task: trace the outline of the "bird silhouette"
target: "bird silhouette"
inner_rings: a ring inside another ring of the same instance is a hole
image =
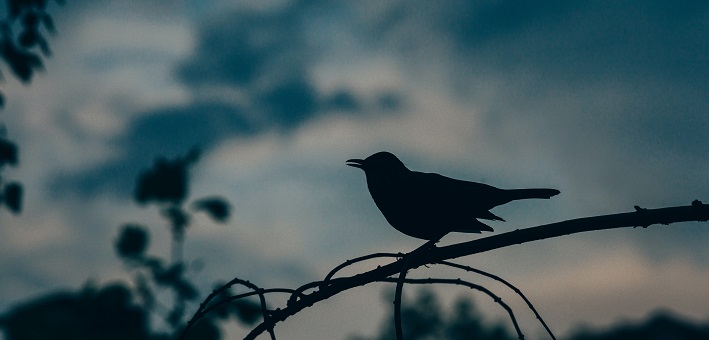
[[[407,235],[421,239],[437,241],[450,232],[480,233],[482,231],[494,231],[490,227],[477,219],[505,221],[488,210],[492,208],[516,200],[538,198],[546,199],[561,193],[554,189],[500,189],[489,185],[450,178],[434,173],[425,173],[409,170],[394,154],[382,151],[363,159],[349,159],[347,165],[361,169],[365,172],[368,189],[375,203],[386,219],[395,229]]]

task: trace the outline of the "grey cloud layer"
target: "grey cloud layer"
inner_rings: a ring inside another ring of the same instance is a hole
[[[126,191],[139,168],[147,165],[152,158],[161,155],[175,156],[195,145],[207,150],[227,138],[247,138],[272,130],[287,134],[311,120],[331,114],[369,115],[396,111],[402,99],[395,91],[381,93],[372,98],[365,98],[344,87],[328,92],[319,89],[312,78],[312,69],[319,59],[317,49],[310,44],[303,24],[310,12],[305,11],[308,7],[295,4],[272,12],[235,11],[224,13],[201,25],[194,54],[175,68],[178,80],[191,91],[194,101],[186,105],[160,108],[136,115],[127,128],[113,143],[121,152],[119,158],[87,171],[62,176],[55,181],[54,190],[75,189],[88,193],[110,190]]]
[[[549,148],[559,148],[560,155],[574,159],[560,142],[591,143],[590,149],[599,147],[609,155],[617,154],[618,150],[650,151],[655,155],[683,155],[691,162],[705,156],[709,141],[705,133],[709,125],[709,81],[709,45],[706,33],[709,29],[709,4],[699,1],[679,3],[659,1],[553,1],[542,4],[519,1],[444,2],[406,1],[393,2],[377,17],[368,21],[380,44],[395,47],[407,55],[445,56],[450,69],[451,82],[465,95],[479,101],[491,102],[481,113],[487,116],[488,128],[504,130],[505,126],[527,124],[530,130],[544,131]],[[500,88],[492,93],[476,90],[487,86],[486,81]],[[418,60],[413,67],[426,67],[426,60]],[[503,85],[495,84],[501,78]]]
[[[463,99],[476,106],[495,145],[514,144],[518,133],[536,136],[540,150],[553,156],[572,182],[588,188],[590,198],[609,194],[605,191],[621,188],[628,201],[663,204],[646,198],[661,192],[680,198],[682,190],[692,196],[709,192],[709,184],[699,184],[689,189],[684,178],[695,176],[698,168],[709,166],[706,160],[709,94],[709,47],[706,41],[708,5],[698,1],[680,5],[664,1],[602,1],[554,2],[534,6],[521,1],[445,2],[391,1],[362,7],[340,3],[298,2],[269,11],[237,11],[223,13],[201,25],[194,54],[175,68],[177,76],[195,98],[191,104],[157,109],[138,116],[115,142],[124,156],[99,168],[58,180],[63,186],[78,186],[87,193],[107,185],[109,189],[125,188],[139,168],[159,154],[176,154],[196,144],[208,149],[228,138],[248,138],[268,130],[288,133],[309,122],[335,112],[366,116],[376,112],[397,110],[405,93],[381,93],[378,98],[365,98],[347,88],[324,91],[313,81],[312,69],[338,48],[313,39],[313,30],[329,31],[328,21],[348,26],[364,48],[398,54],[402,64],[408,64],[412,73],[425,71],[431,60],[442,60],[448,69],[447,78]],[[126,177],[120,185],[116,179],[119,172]],[[628,204],[622,198],[607,204]]]

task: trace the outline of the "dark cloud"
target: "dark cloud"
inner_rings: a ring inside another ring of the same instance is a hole
[[[412,47],[427,48],[427,44],[411,43],[422,40],[421,29],[426,30],[438,39],[452,42],[452,51],[469,60],[470,66],[479,69],[494,69],[505,73],[520,70],[564,78],[577,77],[576,81],[589,81],[606,77],[635,77],[639,80],[661,76],[688,81],[703,81],[708,71],[706,53],[709,47],[706,38],[708,3],[699,1],[679,3],[661,0],[637,2],[628,0],[614,1],[547,1],[543,3],[531,3],[519,0],[487,1],[433,3],[422,1],[399,2],[389,8],[373,23],[371,32],[389,44],[407,49]],[[418,26],[420,29],[401,29],[402,26]]]
[[[232,86],[253,86],[260,81],[268,78],[281,77],[294,74],[302,75],[306,71],[308,58],[314,57],[313,50],[308,50],[298,11],[290,10],[281,10],[274,12],[265,12],[243,11],[222,14],[208,22],[199,28],[197,45],[193,55],[178,67],[177,73],[182,82],[190,86],[213,85],[218,84]]]
[[[705,35],[709,28],[709,3],[697,1],[679,3],[668,1],[549,1],[541,4],[515,0],[502,1],[449,2],[403,1],[394,2],[375,20],[370,20],[371,32],[381,45],[397,47],[408,61],[419,55],[424,58],[413,62],[414,67],[424,67],[428,60],[443,59],[450,68],[450,78],[463,94],[469,97],[476,88],[485,87],[484,82],[504,80],[502,91],[494,92],[496,103],[480,113],[487,115],[489,124],[508,122],[530,114],[544,126],[550,126],[549,121],[573,134],[574,126],[563,126],[564,122],[579,123],[564,117],[582,117],[580,121],[595,121],[600,129],[620,139],[638,144],[648,144],[678,152],[691,152],[698,155],[708,147],[704,132],[709,125],[706,110],[709,105],[709,57],[709,43]],[[595,140],[601,143],[604,136],[598,135]]]
[[[467,3],[467,5],[443,8],[441,19],[433,25],[451,35],[457,42],[470,47],[480,46],[490,43],[496,43],[515,34],[523,32],[533,26],[540,28],[550,27],[559,22],[569,11],[569,2],[561,1],[546,1],[542,3],[533,3],[526,1],[483,1]]]
[[[365,99],[345,88],[340,88],[328,93],[321,93],[311,77],[312,68],[322,60],[327,49],[315,41],[307,25],[308,20],[313,21],[327,9],[318,2],[294,2],[289,6],[273,11],[236,11],[222,14],[206,23],[200,28],[197,47],[193,55],[177,67],[177,76],[184,84],[197,91],[204,88],[223,87],[247,94],[252,111],[257,113],[262,122],[284,132],[298,127],[309,120],[333,112],[363,113],[366,109],[377,110],[380,106],[368,107]],[[402,98],[391,93],[392,98]]]
[[[195,90],[218,87],[231,89],[246,94],[249,105],[248,109],[256,114],[260,122],[281,130],[287,130],[297,127],[323,110],[324,106],[312,81],[308,75],[309,69],[316,60],[315,50],[309,48],[301,20],[301,7],[289,7],[274,11],[238,11],[222,14],[206,23],[200,28],[197,46],[192,56],[179,65],[176,72],[182,83]]]
[[[380,111],[383,107],[377,104],[377,98],[364,98],[348,89],[340,88],[324,93],[319,89],[312,78],[313,67],[326,58],[329,49],[336,49],[338,46],[322,46],[328,44],[313,36],[321,34],[312,31],[333,29],[328,26],[313,28],[313,21],[326,25],[333,17],[349,15],[340,8],[334,8],[319,1],[295,1],[288,5],[271,11],[241,10],[221,14],[202,25],[199,30],[197,46],[192,56],[179,65],[176,72],[181,82],[196,91],[216,87],[228,88],[247,95],[248,109],[258,114],[260,120],[265,124],[286,132],[324,114],[345,112],[363,114],[367,111]],[[379,95],[390,99],[389,103],[402,101],[401,95],[392,92]],[[397,109],[399,105],[388,105],[387,110]],[[331,18],[326,20],[319,17]]]
[[[300,79],[296,79],[292,81],[279,84],[261,94],[258,98],[259,103],[264,113],[274,125],[285,128],[297,126],[313,116],[320,108],[322,104],[318,102],[317,96],[312,85]]]
[[[328,98],[326,103],[329,108],[333,110],[344,111],[359,111],[361,108],[361,104],[357,98],[347,91],[342,90],[334,93]]]
[[[139,119],[133,120],[125,132],[111,143],[121,152],[112,159],[95,168],[88,169],[84,172],[59,175],[52,185],[55,192],[70,189],[86,194],[108,191],[124,196],[132,192],[139,171],[143,168],[148,167],[156,156],[176,157],[182,155],[195,146],[207,150],[228,137],[247,137],[259,132],[261,128],[246,120],[238,108],[224,104],[210,103],[196,103],[183,107],[164,108],[140,115]]]
[[[258,128],[249,122],[240,114],[240,110],[233,106],[215,103],[196,103],[186,107],[168,108],[156,110],[133,122],[118,144],[126,146],[127,150],[136,152],[141,149],[155,152],[180,153],[196,144],[209,147],[228,136],[242,135],[247,136],[257,132]]]
[[[386,92],[379,95],[377,99],[377,104],[379,108],[383,110],[396,111],[400,109],[403,104],[403,99],[401,95],[393,92]]]
[[[221,13],[200,25],[195,51],[177,66],[175,72],[178,80],[191,91],[195,102],[182,107],[167,107],[137,114],[123,134],[114,140],[114,146],[119,152],[114,159],[96,168],[80,173],[62,175],[55,182],[55,190],[78,187],[83,194],[105,190],[128,191],[139,169],[149,165],[153,157],[180,155],[195,145],[206,151],[227,138],[247,138],[269,130],[287,134],[308,122],[328,114],[355,114],[362,115],[393,111],[399,108],[403,97],[393,92],[382,93],[370,99],[364,98],[346,88],[337,88],[328,92],[319,90],[311,77],[312,67],[320,60],[319,49],[314,46],[303,23],[319,12],[313,10],[316,3],[296,2],[288,6],[272,10],[257,11],[245,10]]]

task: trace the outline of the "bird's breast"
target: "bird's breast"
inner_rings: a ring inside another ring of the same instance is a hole
[[[372,180],[368,179],[368,185],[370,193],[375,203],[384,216],[391,225],[398,229],[405,228],[409,225],[413,225],[421,211],[421,199],[414,189],[401,179],[380,180],[374,179]]]

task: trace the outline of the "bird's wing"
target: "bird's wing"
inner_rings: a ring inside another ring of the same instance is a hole
[[[422,179],[421,182],[426,183],[429,191],[440,194],[444,194],[460,198],[461,200],[483,204],[485,201],[494,200],[501,194],[502,190],[492,186],[480,183],[455,179],[434,173],[419,173]]]
[[[487,211],[495,206],[503,190],[485,184],[454,179],[435,173],[428,173],[412,172],[415,177],[415,183],[419,183],[418,193],[429,197],[431,202],[435,202],[442,211],[459,212],[466,211],[470,212],[473,217],[486,219],[503,221],[503,219]]]

